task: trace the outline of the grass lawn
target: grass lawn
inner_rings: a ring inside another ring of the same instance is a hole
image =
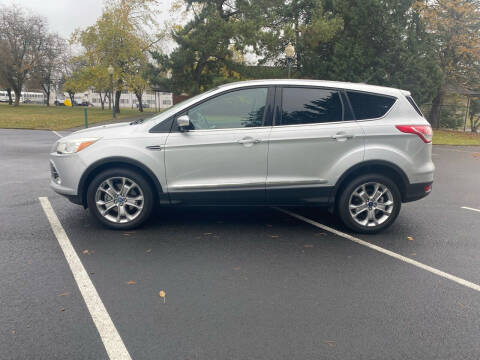
[[[51,130],[62,130],[80,126],[84,126],[84,107],[63,107],[21,104],[19,107],[14,107],[4,103],[0,103],[0,128],[46,129]],[[89,125],[104,121],[112,120],[112,112],[107,108],[103,111],[99,108],[88,107],[88,119]],[[122,109],[120,114],[116,114],[118,119],[125,119],[143,115],[136,109]],[[153,110],[145,109],[144,115],[150,116]]]
[[[438,145],[480,145],[480,134],[474,134],[470,132],[464,132],[449,130],[434,130],[433,144]]]

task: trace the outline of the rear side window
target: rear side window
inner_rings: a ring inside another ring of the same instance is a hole
[[[407,96],[407,99],[409,102],[413,107],[418,114],[422,117],[424,117],[424,116],[420,109],[417,105],[414,100],[411,96]]]
[[[357,120],[369,119],[378,118],[384,116],[392,106],[396,99],[392,97],[385,96],[359,92],[347,91],[347,94],[353,109],[355,115]]]
[[[343,109],[339,94],[336,90],[310,88],[301,88],[287,87],[283,88],[282,101],[282,108],[281,125],[291,125],[321,123],[342,121],[343,117]]]

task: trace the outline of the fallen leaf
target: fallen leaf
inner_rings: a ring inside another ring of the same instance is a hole
[[[163,298],[165,304],[166,300],[166,295],[165,291],[161,290],[159,293],[159,295],[162,299]]]
[[[480,158],[480,152],[475,152],[471,154],[474,156],[472,157]]]
[[[414,238],[410,236],[409,237],[408,235],[407,240],[412,241],[414,240]]]
[[[315,246],[311,244],[306,244],[305,243],[304,248],[312,248]]]
[[[12,330],[12,334],[16,334],[16,330]]]
[[[239,266],[232,268],[236,271],[240,270],[242,268]]]
[[[416,253],[411,253],[411,256],[416,256]]]
[[[335,347],[336,345],[336,341],[330,340],[324,340],[323,342],[331,347]]]
[[[147,249],[146,251],[147,253],[151,253],[152,249]]]
[[[466,307],[465,306],[465,305],[459,302],[458,305],[462,308]]]
[[[70,295],[70,292],[65,292],[58,295],[59,296],[66,296]]]
[[[132,285],[136,284],[136,282],[132,280],[131,280],[127,282],[128,285]]]
[[[60,311],[63,312],[65,311],[65,308],[61,308]]]
[[[90,250],[86,249],[81,252],[84,254],[89,254],[89,251]]]

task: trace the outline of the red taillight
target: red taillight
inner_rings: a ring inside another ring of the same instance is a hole
[[[396,125],[396,128],[402,132],[407,133],[415,134],[419,136],[425,143],[430,143],[432,140],[433,134],[431,126],[427,125]]]
[[[429,185],[425,185],[424,188],[424,192],[427,193],[431,191],[432,190],[432,186],[430,183]]]

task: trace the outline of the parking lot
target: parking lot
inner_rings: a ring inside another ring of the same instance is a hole
[[[480,352],[480,148],[433,146],[433,158],[437,168],[433,193],[422,201],[405,204],[395,224],[378,235],[350,235],[333,216],[316,208],[162,208],[143,228],[132,231],[112,231],[99,226],[87,211],[54,193],[49,187],[48,152],[58,135],[50,131],[0,130],[0,312],[0,359],[108,359],[107,349],[117,346],[102,336],[97,314],[88,308],[70,267],[72,259],[66,256],[39,200],[46,196],[104,307],[106,316],[113,323],[125,350],[118,349],[119,358],[152,359],[479,359]]]

